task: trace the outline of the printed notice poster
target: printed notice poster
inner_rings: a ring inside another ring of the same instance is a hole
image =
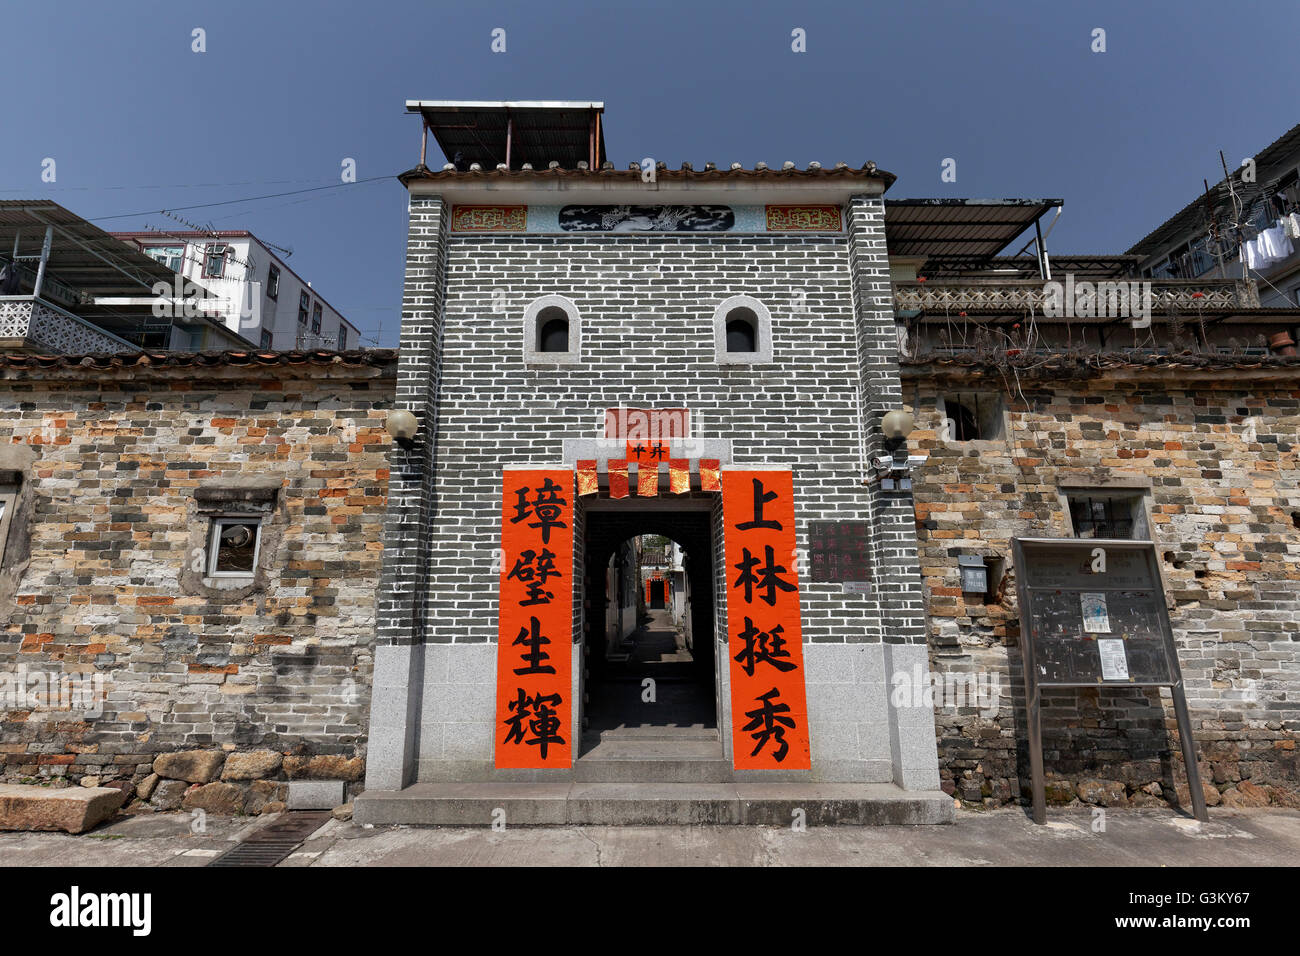
[[[1116,638],[1097,639],[1097,644],[1100,656],[1102,679],[1107,681],[1114,680],[1129,680],[1129,674],[1124,640]]]
[[[1106,594],[1099,592],[1084,592],[1080,594],[1082,610],[1083,629],[1085,633],[1111,633],[1111,629],[1107,605]]]

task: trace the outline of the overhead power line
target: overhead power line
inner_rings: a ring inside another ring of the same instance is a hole
[[[97,217],[90,219],[91,222],[101,222],[110,220],[181,211],[222,206],[322,191],[361,185],[374,182],[395,179],[392,174],[364,179],[351,183],[339,183],[271,194],[207,203],[194,204],[162,210],[154,209],[131,213]]]
[[[89,191],[101,190],[106,191],[159,189],[221,188],[248,185],[279,185],[309,183],[318,183],[319,179],[291,179],[287,180],[252,180],[231,182],[124,185],[126,184],[106,185],[65,186],[50,186],[44,190],[50,192]],[[30,187],[8,187],[0,190],[7,193],[20,192],[30,192]]]

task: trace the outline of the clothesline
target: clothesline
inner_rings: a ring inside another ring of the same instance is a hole
[[[1273,226],[1262,230],[1253,238],[1243,239],[1239,258],[1252,270],[1257,270],[1290,257],[1295,252],[1291,239],[1300,239],[1300,215],[1292,212],[1276,220]]]

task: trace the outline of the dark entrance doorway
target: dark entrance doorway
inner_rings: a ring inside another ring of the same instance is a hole
[[[585,517],[586,682],[584,753],[615,740],[653,740],[665,745],[677,740],[691,746],[719,741],[714,666],[712,547],[709,511],[638,511],[631,505],[617,510],[589,510]],[[680,556],[680,572],[671,557],[665,567],[653,554],[665,544],[647,536],[657,536],[681,547],[667,553]],[[674,573],[680,581],[681,594],[675,592]],[[639,565],[644,550],[648,566]]]

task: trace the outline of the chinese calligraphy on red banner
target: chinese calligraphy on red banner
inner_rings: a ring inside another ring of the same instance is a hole
[[[810,756],[802,646],[798,578],[795,568],[795,533],[791,472],[728,470],[721,475],[727,584],[726,597],[734,762],[736,769],[810,769]]]
[[[502,543],[503,560],[500,573],[495,764],[497,768],[531,768],[566,767],[571,765],[572,728],[571,673],[573,594],[573,521],[574,473],[568,470],[506,470],[503,484]]]

